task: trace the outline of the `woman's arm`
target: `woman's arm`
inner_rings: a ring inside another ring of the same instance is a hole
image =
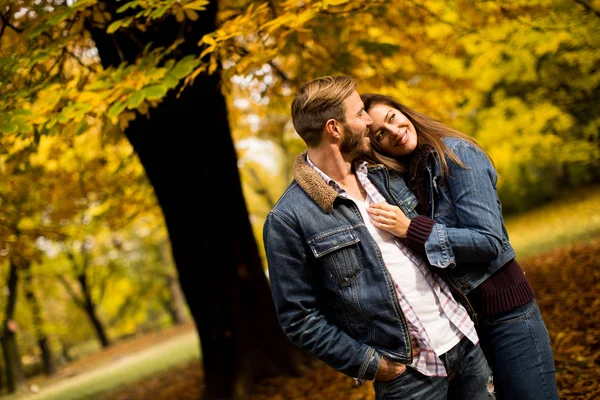
[[[459,141],[451,148],[457,156],[468,168],[464,168],[451,161],[448,163],[450,175],[446,180],[447,189],[454,207],[453,213],[456,218],[456,226],[449,226],[438,223],[434,225],[431,233],[425,243],[425,251],[431,264],[441,268],[454,267],[456,263],[471,262],[488,262],[497,258],[501,251],[503,232],[503,222],[500,202],[496,190],[497,173],[487,157],[482,151],[465,141]]]
[[[484,153],[467,142],[456,142],[452,149],[459,159],[470,168],[466,169],[449,160],[450,177],[446,178],[446,185],[454,208],[451,212],[455,214],[457,226],[448,226],[434,221],[425,216],[420,216],[410,221],[399,208],[386,204],[373,204],[369,209],[374,225],[401,237],[407,237],[407,244],[415,251],[427,257],[430,264],[442,268],[453,267],[459,262],[491,261],[498,257],[502,244],[503,223],[500,203],[496,190],[497,173]]]

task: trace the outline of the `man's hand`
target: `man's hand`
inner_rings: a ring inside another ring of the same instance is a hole
[[[401,238],[405,238],[411,221],[403,212],[399,207],[391,205],[387,203],[376,203],[370,205],[367,210],[375,227],[383,229]]]
[[[405,364],[398,363],[390,360],[383,356],[378,370],[374,380],[383,381],[388,381],[393,379],[397,377],[404,372],[407,368]]]

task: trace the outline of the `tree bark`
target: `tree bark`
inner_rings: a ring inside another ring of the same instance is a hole
[[[31,308],[33,323],[36,339],[42,356],[43,368],[45,375],[50,376],[54,375],[57,370],[54,356],[50,348],[47,334],[44,329],[44,319],[42,313],[42,309],[38,300],[34,293],[30,268],[30,262],[24,270],[24,286],[25,296]]]
[[[180,286],[179,281],[176,277],[170,276],[169,275],[167,279],[169,291],[169,296],[164,305],[172,320],[173,325],[179,325],[188,321],[187,308],[184,295]]]
[[[2,336],[0,337],[0,341],[4,355],[6,371],[6,384],[8,393],[14,393],[25,385],[25,377],[21,361],[20,353],[16,339],[16,326],[13,319],[16,305],[17,295],[18,274],[17,270],[18,266],[14,260],[11,260],[7,287],[8,291],[8,297],[4,316]]]
[[[284,335],[277,318],[243,196],[237,163],[237,156],[231,135],[224,96],[221,92],[219,74],[198,76],[193,84],[176,97],[177,89],[171,91],[148,117],[140,116],[131,122],[126,132],[153,186],[164,215],[181,286],[200,337],[205,383],[204,399],[233,399],[245,397],[263,377],[297,373],[307,358]],[[186,42],[178,49],[179,57],[200,52],[197,44],[203,35],[216,29],[217,2],[211,2],[192,25],[183,25],[170,18],[138,35],[136,42],[120,31],[108,36],[103,30],[90,29],[104,67],[115,66],[121,62],[115,44],[130,63],[143,50],[136,43],[154,43],[160,46],[171,42],[183,31]]]
[[[91,297],[91,289],[87,282],[87,278],[85,270],[77,276],[77,280],[80,286],[83,297],[82,307],[91,323],[98,339],[102,347],[105,348],[109,347],[111,343],[106,334],[105,329],[96,311],[96,307]]]

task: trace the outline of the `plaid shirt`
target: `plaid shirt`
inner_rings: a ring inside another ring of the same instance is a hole
[[[438,276],[432,273],[428,264],[414,254],[397,238],[395,242],[403,254],[419,268],[432,289],[443,311],[452,324],[473,343],[477,344],[479,340],[473,323],[464,307],[455,300],[447,284]],[[413,358],[412,367],[423,375],[432,376],[448,376],[442,361],[432,348],[427,334],[421,322],[399,286],[395,283],[399,303],[407,321],[409,332],[414,346],[418,346],[419,354]],[[358,179],[367,193],[367,200],[369,204],[387,202],[373,185],[368,178],[367,171],[367,161],[355,165]],[[328,185],[332,187],[343,197],[348,198],[344,189],[315,166],[307,155],[307,162],[325,181]]]

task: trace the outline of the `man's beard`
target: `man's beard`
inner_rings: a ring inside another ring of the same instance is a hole
[[[368,156],[370,152],[370,148],[365,143],[365,132],[359,132],[352,129],[345,121],[342,125],[344,128],[344,135],[342,140],[340,144],[340,152],[344,155],[349,155],[352,161],[359,159],[364,158]]]

